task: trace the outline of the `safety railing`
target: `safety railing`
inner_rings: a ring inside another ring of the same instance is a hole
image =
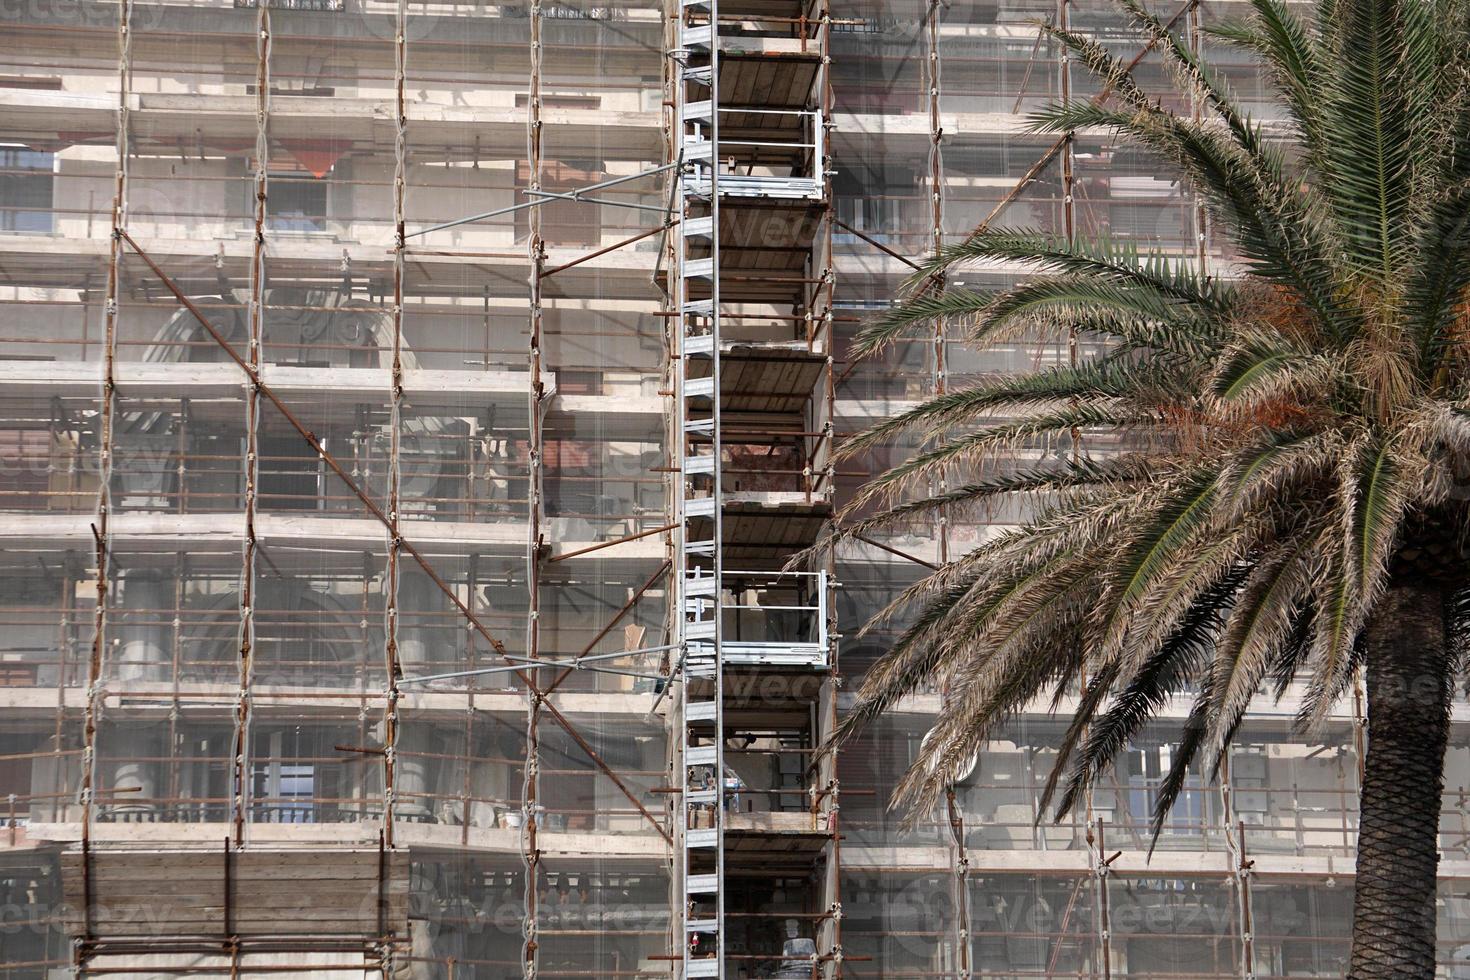
[[[822,168],[825,136],[819,110],[719,109],[720,123],[718,183],[722,197],[815,200],[822,198],[824,183]],[[683,149],[686,162],[711,158],[714,147],[701,139],[686,140]],[[686,187],[698,194],[708,194],[710,182],[706,171],[700,170],[685,177]],[[696,103],[686,107],[686,115],[709,114],[708,103]]]
[[[726,594],[720,605],[723,622],[723,658],[726,665],[821,668],[827,666],[829,641],[827,625],[827,576],[824,571],[780,573],[726,570],[722,581]],[[691,644],[690,660],[697,660],[701,652],[698,644]]]

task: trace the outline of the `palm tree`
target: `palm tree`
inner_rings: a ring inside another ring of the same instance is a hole
[[[900,437],[922,437],[923,449],[874,478],[840,517],[828,545],[943,511],[977,513],[1019,496],[1035,515],[916,582],[873,622],[904,621],[894,644],[866,677],[839,741],[923,683],[943,683],[948,696],[918,760],[896,790],[894,803],[925,811],[1005,719],[1041,697],[1082,687],[1045,796],[1066,812],[1121,749],[1174,696],[1193,700],[1154,818],[1155,834],[1193,764],[1218,768],[1246,708],[1258,692],[1305,679],[1301,727],[1318,726],[1361,671],[1367,681],[1368,742],[1361,793],[1351,978],[1430,977],[1434,974],[1437,834],[1448,720],[1470,633],[1470,569],[1464,476],[1470,472],[1470,11],[1467,0],[1320,0],[1312,23],[1277,0],[1251,0],[1250,18],[1215,32],[1258,55],[1278,90],[1283,120],[1268,131],[1245,114],[1215,72],[1135,0],[1121,0],[1146,41],[1159,50],[1178,88],[1206,109],[1199,121],[1168,112],[1095,40],[1059,28],[1048,31],[1106,84],[1114,99],[1057,103],[1032,118],[1036,131],[1110,130],[1154,153],[1190,184],[1241,258],[1228,277],[1205,278],[1186,263],[1105,240],[1068,240],[1024,230],[990,230],[944,250],[915,277],[904,300],[863,328],[856,353],[866,356],[908,333],[946,322],[978,346],[1065,330],[1104,341],[1100,357],[946,393],[855,436],[842,450],[848,457]],[[931,288],[946,270],[983,259],[1026,263],[1036,274],[1000,292]],[[915,493],[943,472],[952,489],[927,497]],[[1090,441],[1126,448],[1091,454]]]

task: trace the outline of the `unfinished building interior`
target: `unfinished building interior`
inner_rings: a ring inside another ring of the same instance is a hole
[[[984,751],[941,810],[904,831],[886,796],[927,732],[943,692],[915,696],[834,757],[815,754],[885,639],[857,628],[899,589],[1018,514],[923,522],[790,569],[860,482],[913,446],[833,464],[833,445],[870,423],[969,380],[1089,355],[1076,336],[978,350],[940,332],[870,360],[847,358],[851,337],[930,253],[989,224],[1129,240],[1228,276],[1234,256],[1158,163],[1098,132],[1053,139],[1028,133],[1025,114],[1057,97],[1108,96],[1039,32],[1038,20],[1089,31],[1132,60],[1143,83],[1163,93],[1163,70],[1107,0],[599,0],[164,0],[38,0],[4,5],[0,82],[0,978],[309,977],[1256,978],[1342,976],[1351,903],[1361,709],[1350,700],[1315,742],[1291,734],[1292,703],[1262,704],[1237,733],[1224,785],[1190,782],[1149,860],[1148,818],[1183,712],[1176,705],[1072,817],[1038,821],[1037,798],[1063,725],[1037,709]],[[1442,826],[1440,937],[1444,977],[1470,977],[1470,717],[1455,717]],[[1201,29],[1246,7],[1235,0],[1165,0],[1160,15],[1218,63],[1260,117],[1275,111],[1254,67]],[[1023,269],[966,269],[970,286],[1010,282]]]

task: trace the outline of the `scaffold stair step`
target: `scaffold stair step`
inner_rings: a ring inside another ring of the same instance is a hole
[[[714,379],[711,375],[701,378],[685,379],[683,383],[683,397],[688,398],[708,398],[714,395]]]
[[[695,138],[687,141],[683,145],[683,158],[685,163],[692,164],[707,164],[714,159],[714,143],[708,140]]]
[[[687,50],[695,50],[708,49],[712,46],[714,39],[714,23],[707,23],[682,27],[681,32],[681,46]]]
[[[680,177],[680,191],[686,203],[693,202],[708,202],[711,198],[711,182],[707,176],[702,178],[697,175],[685,175]]]
[[[718,932],[718,920],[712,919],[692,919],[686,921],[686,932],[691,933],[708,933],[712,934]]]
[[[686,849],[709,849],[717,847],[719,839],[719,833],[717,829],[701,829],[687,831],[685,839]]]
[[[689,792],[685,796],[685,804],[704,805],[716,803],[717,794],[715,790],[701,790]]]
[[[717,460],[714,456],[685,456],[683,463],[683,472],[686,476],[691,475],[709,475],[714,474]]]
[[[700,317],[708,317],[713,315],[713,300],[707,298],[683,302],[680,310],[685,316]]]
[[[685,890],[687,895],[710,894],[718,892],[719,884],[718,875],[712,874],[701,874],[699,875],[690,875],[686,880],[686,886]]]
[[[719,976],[719,962],[715,959],[692,959],[686,960],[684,975],[689,980],[695,980],[695,978],[710,978]]]
[[[696,218],[686,218],[681,223],[682,232],[685,238],[709,238],[713,231],[713,216],[708,216]]]
[[[715,765],[717,757],[717,746],[704,746],[686,747],[685,752],[685,766],[698,766]]]
[[[685,624],[685,637],[692,639],[712,639],[715,635],[716,629],[714,620]]]
[[[715,511],[715,499],[711,497],[701,497],[684,500],[684,513],[686,518],[707,518],[712,517]],[[714,580],[712,578],[708,580],[710,586],[709,593],[713,593]],[[691,592],[688,594],[705,594],[698,592]]]
[[[686,122],[711,121],[713,114],[713,100],[701,100],[694,102],[686,103],[683,107],[681,114],[682,121]]]
[[[686,721],[713,721],[717,715],[718,704],[714,701],[694,701],[686,703],[685,710]]]
[[[712,278],[715,270],[715,264],[713,256],[699,259],[689,260],[683,264],[682,272],[686,279],[703,278]]]

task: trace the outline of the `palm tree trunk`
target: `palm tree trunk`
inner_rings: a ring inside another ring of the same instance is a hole
[[[1435,972],[1437,840],[1451,689],[1447,674],[1446,593],[1435,581],[1414,581],[1397,577],[1380,603],[1365,633],[1368,712],[1368,743],[1361,793],[1350,980],[1431,980]]]

